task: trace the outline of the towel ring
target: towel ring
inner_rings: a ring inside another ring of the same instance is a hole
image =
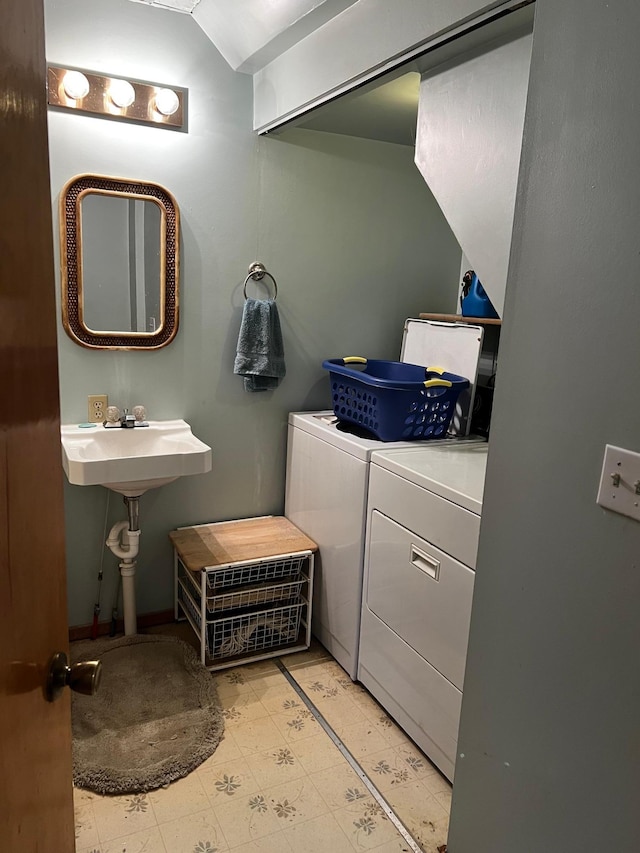
[[[275,293],[274,298],[274,302],[277,298],[278,290],[276,281],[272,274],[267,271],[263,264],[256,262],[249,267],[249,273],[244,282],[243,290],[245,302],[248,297],[246,289],[248,281],[252,278],[255,282],[263,279],[265,275],[271,279],[273,283]]]

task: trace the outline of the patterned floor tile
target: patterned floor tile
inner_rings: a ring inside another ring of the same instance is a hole
[[[94,813],[98,835],[103,847],[112,840],[157,826],[157,818],[146,793],[130,795],[106,797],[97,797],[93,804]]]
[[[332,767],[343,764],[345,760],[337,747],[325,733],[321,732],[310,737],[292,744],[290,748],[305,770],[308,775]]]
[[[231,677],[238,678],[239,674],[244,682],[253,688],[257,686],[262,688],[277,685],[283,682],[282,674],[276,662],[272,658],[264,661],[259,661],[230,671]]]
[[[353,853],[353,848],[349,840],[332,814],[328,814],[308,821],[302,822],[286,829],[284,833],[293,851],[299,853]]]
[[[84,792],[80,792],[77,796],[74,790],[74,809],[75,831],[76,847],[79,848],[97,846],[99,842],[99,838],[93,808],[92,799],[84,796]]]
[[[300,851],[292,849],[286,837],[284,832],[277,832],[272,835],[266,836],[257,841],[242,845],[233,849],[233,853],[300,853]]]
[[[80,807],[93,802],[99,795],[90,790],[74,787],[73,790],[73,797],[74,807]]]
[[[292,709],[292,710],[271,716],[272,720],[287,742],[290,745],[315,735],[319,734],[322,730],[312,713],[306,707]]]
[[[344,690],[331,682],[326,681],[318,681],[307,684],[304,688],[312,702],[323,716],[330,721],[331,726],[337,731],[357,724],[361,726],[370,725],[370,721]]]
[[[268,675],[280,673],[280,669],[276,658],[268,658],[261,661],[257,661],[244,666],[242,669],[247,678],[252,679],[263,679]]]
[[[441,774],[435,766],[419,749],[414,743],[409,744],[405,744],[395,747],[396,751],[410,768],[416,778],[424,780],[431,777],[435,777],[433,781],[434,786],[433,791],[450,790],[452,785]]]
[[[344,690],[351,700],[367,718],[375,718],[384,711],[378,703],[365,688],[358,684],[351,682],[351,685],[342,685]]]
[[[327,804],[331,811],[342,809],[353,803],[357,804],[370,796],[369,791],[355,771],[344,761],[342,764],[331,768],[314,773],[309,777]]]
[[[405,840],[401,836],[397,836],[394,840],[384,843],[378,847],[373,848],[376,853],[411,853],[411,849]]]
[[[311,645],[308,650],[290,655],[285,655],[280,658],[281,662],[288,670],[293,671],[302,670],[325,661],[332,659],[326,649],[313,639]]]
[[[234,697],[222,695],[221,699],[221,703],[225,720],[225,728],[232,732],[249,721],[263,718],[269,716],[269,712],[262,703],[253,689]]]
[[[283,829],[292,824],[301,823],[322,815],[328,814],[330,810],[325,801],[312,782],[309,777],[305,776],[264,790],[264,798],[280,822],[279,828]]]
[[[225,803],[232,799],[245,798],[259,790],[259,786],[254,777],[245,759],[236,759],[227,764],[222,764],[212,767],[209,772],[202,772],[198,775],[207,798],[214,808],[220,804]]]
[[[440,794],[451,793],[452,787],[448,780],[437,771],[432,773],[428,773],[424,776],[420,777],[426,788],[434,795]]]
[[[280,675],[279,682],[275,684],[270,685],[255,683],[253,689],[255,694],[266,709],[270,714],[286,712],[292,709],[304,707],[300,698],[294,689]]]
[[[213,809],[209,808],[190,815],[188,820],[179,819],[162,824],[159,828],[167,853],[222,853],[229,849]]]
[[[385,797],[394,810],[401,818],[405,825],[428,853],[435,853],[437,847],[446,844],[447,838],[449,817],[447,812],[436,800],[421,781],[416,781],[385,793]]]
[[[415,746],[413,742],[409,737],[381,708],[376,714],[372,713],[368,718],[370,725],[381,734],[384,739],[392,746],[409,748]]]
[[[376,727],[365,722],[364,724],[360,723],[353,724],[342,727],[339,726],[335,729],[353,756],[359,760],[365,756],[380,752],[390,747],[389,743],[376,728]],[[327,718],[331,725],[330,717]]]
[[[258,785],[262,788],[269,788],[307,775],[308,771],[290,746],[268,750],[248,756],[246,762]],[[326,739],[325,735],[320,736]]]
[[[281,830],[281,823],[263,794],[256,794],[251,796],[243,796],[220,804],[214,811],[226,841],[231,849],[257,840]]]
[[[450,789],[442,792],[436,793],[435,792],[434,797],[439,804],[450,814],[451,803],[452,799],[452,790]]]
[[[243,672],[241,668],[237,668],[213,675],[217,687],[218,695],[223,702],[228,697],[234,699],[244,694],[254,692],[250,682]]]
[[[369,850],[376,849],[385,843],[391,842],[400,838],[398,831],[383,809],[372,797],[352,803],[349,807],[333,812],[334,817],[351,842],[353,849],[358,850]]]
[[[317,702],[335,697],[339,695],[346,695],[345,689],[342,685],[342,677],[337,677],[329,672],[324,663],[321,663],[303,670],[299,670],[294,673],[295,680],[302,686],[309,696]]]
[[[196,773],[209,772],[210,768],[217,765],[227,763],[243,756],[238,745],[230,731],[225,731],[224,736],[213,754],[196,769]]]
[[[255,720],[249,721],[234,729],[233,734],[237,744],[243,757],[272,748],[285,748],[288,744],[271,717],[266,717]]]
[[[397,751],[390,747],[385,750],[361,757],[360,763],[363,769],[375,784],[379,791],[384,792],[416,780],[415,776],[410,767]]]
[[[152,827],[103,844],[102,847],[102,853],[149,853],[151,850],[154,853],[167,853],[163,840],[158,827]]]
[[[353,682],[345,670],[337,661],[330,657],[322,661],[320,665],[322,670],[327,674],[327,677],[335,679],[340,682],[344,681],[352,684]]]
[[[148,793],[147,797],[152,806],[158,825],[186,817],[209,807],[209,801],[199,774],[191,773],[186,777],[175,782],[165,788],[161,788]]]
[[[341,687],[334,681],[328,679],[318,682],[314,682],[306,688],[310,697],[316,706],[323,712],[331,713],[337,719],[353,715],[353,722],[367,718],[352,700],[348,692]]]

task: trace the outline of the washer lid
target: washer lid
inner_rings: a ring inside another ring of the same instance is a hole
[[[348,424],[340,424],[333,411],[320,411],[316,412],[295,412],[289,413],[288,422],[290,426],[300,429],[336,447],[365,462],[369,461],[372,453],[377,450],[393,447],[398,448],[415,446],[416,442],[403,441],[386,443],[373,437],[362,436],[349,431],[353,428]]]
[[[425,366],[438,366],[449,372],[465,377],[471,382],[470,387],[459,395],[449,433],[463,436],[469,434],[480,357],[484,333],[483,327],[464,323],[448,323],[429,320],[407,319],[404,326],[400,361]]]
[[[369,461],[372,452],[384,446],[381,442],[373,438],[368,439],[355,436],[340,428],[338,420],[333,411],[319,411],[317,412],[293,412],[289,414],[288,421],[290,425],[334,446],[365,462]]]

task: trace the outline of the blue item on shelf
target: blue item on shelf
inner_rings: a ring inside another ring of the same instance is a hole
[[[462,282],[461,309],[462,316],[489,319],[494,318],[498,320],[499,316],[492,304],[487,294],[474,271],[470,270],[464,274]]]
[[[409,363],[350,357],[339,359],[331,359],[323,361],[323,367],[329,371],[333,408],[338,419],[364,428],[383,441],[436,439],[445,437],[453,414],[459,393],[470,386],[469,380],[438,367],[425,367]],[[359,364],[362,369],[355,369],[352,364]]]

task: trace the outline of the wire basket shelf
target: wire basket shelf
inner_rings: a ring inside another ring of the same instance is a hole
[[[236,610],[242,608],[294,599],[301,593],[306,578],[299,572],[297,577],[288,576],[274,583],[260,583],[227,590],[206,596],[206,609],[209,614],[213,614],[228,610]],[[200,598],[201,592],[197,578],[179,561],[178,569],[180,578],[187,583],[196,600]]]
[[[307,601],[301,596],[283,606],[267,608],[253,608],[238,612],[230,616],[207,621],[205,626],[208,657],[213,660],[229,658],[290,645],[295,642],[299,635],[303,609]],[[201,614],[182,582],[178,586],[178,599],[198,627],[202,629]]]
[[[242,564],[235,564],[206,570],[207,587],[211,590],[219,590],[230,587],[237,587],[260,583],[273,580],[281,580],[299,575],[301,571],[308,554],[289,555],[273,559],[265,559]]]

